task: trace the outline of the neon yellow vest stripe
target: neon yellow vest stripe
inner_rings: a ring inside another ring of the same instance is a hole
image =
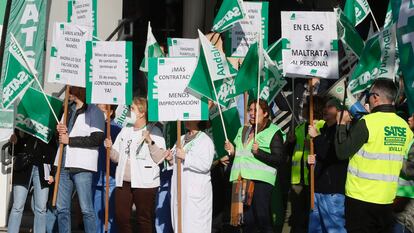
[[[406,122],[394,113],[377,112],[364,116],[369,135],[368,141],[363,145],[359,151],[350,158],[345,189],[346,195],[352,198],[371,203],[382,204],[391,204],[396,196],[398,180],[405,152],[413,135]]]
[[[401,173],[398,181],[397,196],[402,197],[414,198],[414,180],[408,178],[403,174]],[[408,159],[408,153],[410,149],[414,142],[414,140],[411,140],[408,149],[405,154],[405,160]]]
[[[236,148],[236,155],[234,159],[230,176],[230,182],[237,180],[240,174],[242,178],[246,179],[263,181],[270,184],[274,186],[277,172],[276,169],[256,159],[251,152],[253,144],[253,139],[245,146],[243,144],[243,137],[242,133],[243,131],[243,127],[241,127],[234,141]],[[283,134],[283,139],[285,139],[285,135],[280,129],[280,128],[273,124],[270,124],[270,126],[257,134],[256,139],[259,145],[259,148],[264,151],[270,154],[270,144],[273,137],[276,132],[281,131]]]

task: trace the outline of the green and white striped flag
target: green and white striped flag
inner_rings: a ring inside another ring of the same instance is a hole
[[[8,57],[5,72],[2,93],[2,102],[3,108],[7,109],[14,101],[28,89],[34,80],[34,77],[31,71],[35,69],[29,69],[29,64],[23,50],[21,48],[15,38],[12,35],[10,38],[10,43]]]
[[[267,50],[267,54],[270,58],[275,64],[280,74],[284,73],[283,72],[283,68],[282,53],[282,42],[281,37],[280,39],[273,43]]]
[[[237,72],[228,61],[223,53],[219,50],[199,31],[199,37],[201,45],[200,55],[198,61],[196,69],[187,87],[192,91],[209,99],[214,101],[218,101],[220,105],[227,106],[230,102],[228,95],[232,94],[235,89],[234,84],[234,77]],[[216,93],[214,93],[213,85],[211,80],[213,80]],[[216,95],[217,92],[217,99]]]
[[[337,15],[337,22],[338,36],[341,40],[344,45],[348,48],[359,58],[361,55],[363,51],[364,47],[364,41],[359,34],[355,29],[355,28],[352,24],[339,8],[335,8],[335,11]]]
[[[359,24],[370,14],[371,10],[369,5],[368,0],[346,0],[346,3],[344,9],[344,13],[352,24],[353,26],[357,26]]]
[[[243,19],[245,15],[243,7],[243,1],[241,0],[224,0],[214,20],[213,24],[212,31],[215,32],[221,33],[229,29],[236,23]]]
[[[164,54],[162,50],[152,32],[152,30],[150,22],[148,22],[147,42],[146,43],[145,51],[144,53],[145,55],[141,63],[139,70],[144,72],[148,72],[148,60],[149,58],[158,57],[164,57]]]

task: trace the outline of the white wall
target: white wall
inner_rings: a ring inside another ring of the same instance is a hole
[[[98,37],[104,41],[109,35],[116,27],[118,23],[122,18],[122,0],[98,0],[98,15],[97,13],[98,21]],[[47,39],[47,46],[45,64],[45,73],[44,84],[45,92],[49,94],[56,92],[63,88],[63,85],[50,83],[47,82],[47,77],[49,66],[49,58],[51,42],[52,38],[53,26],[55,22],[66,22],[67,18],[67,0],[49,0],[51,6],[50,8],[49,27]]]

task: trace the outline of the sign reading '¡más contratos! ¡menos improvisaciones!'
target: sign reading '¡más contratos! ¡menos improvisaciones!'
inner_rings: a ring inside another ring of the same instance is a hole
[[[289,12],[281,12],[282,26],[282,46],[283,68],[284,76],[295,77],[314,77],[338,79],[338,53],[337,30],[336,17],[334,12],[313,12],[291,11]]]

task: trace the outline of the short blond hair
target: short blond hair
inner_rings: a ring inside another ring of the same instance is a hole
[[[143,97],[134,97],[133,100],[133,104],[134,104],[139,108],[137,109],[141,112],[144,112],[147,120],[148,118],[148,114],[147,99]]]

